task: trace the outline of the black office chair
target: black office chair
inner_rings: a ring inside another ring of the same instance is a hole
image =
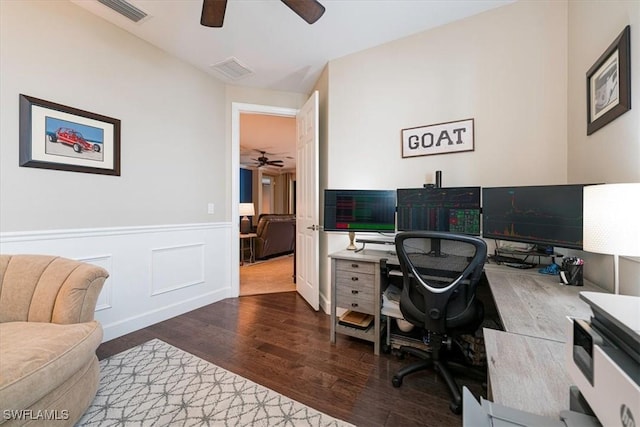
[[[486,243],[481,238],[447,232],[416,231],[397,233],[395,240],[396,249],[403,275],[403,287],[400,300],[400,309],[406,321],[424,329],[430,338],[430,352],[407,346],[400,347],[400,352],[411,354],[424,360],[403,368],[394,375],[391,383],[396,387],[400,387],[404,376],[420,370],[432,367],[445,381],[452,396],[450,408],[453,412],[459,414],[462,409],[461,391],[450,370],[463,371],[476,378],[482,372],[472,367],[448,360],[450,352],[443,344],[445,340],[464,334],[473,334],[483,322],[484,310],[482,303],[474,297],[482,273],[487,251]]]

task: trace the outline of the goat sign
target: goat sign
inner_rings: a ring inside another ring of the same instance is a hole
[[[439,154],[469,151],[474,151],[474,118],[464,120],[404,129],[402,131],[402,158]]]

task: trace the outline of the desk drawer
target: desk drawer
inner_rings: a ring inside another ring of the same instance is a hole
[[[371,274],[375,274],[375,268],[376,264],[371,262],[356,261],[348,260],[335,260],[336,264],[336,270],[340,271],[357,272]]]
[[[374,275],[357,272],[336,271],[336,298],[337,306],[350,309],[361,312],[370,314],[374,314]]]
[[[341,289],[337,291],[336,302],[338,307],[345,308],[355,311],[374,315],[374,303],[372,294],[367,295],[362,293],[353,294],[348,290]]]

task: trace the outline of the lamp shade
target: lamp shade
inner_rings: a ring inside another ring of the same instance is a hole
[[[627,256],[640,256],[640,183],[625,183],[623,184],[612,184],[585,186],[583,196],[583,250],[591,252]]]
[[[242,216],[254,216],[255,212],[253,203],[240,203],[239,206],[239,215]]]

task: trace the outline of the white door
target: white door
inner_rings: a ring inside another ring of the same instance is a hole
[[[319,308],[319,234],[318,155],[318,92],[315,91],[296,116],[297,137],[296,182],[296,290],[309,304],[316,312]]]

